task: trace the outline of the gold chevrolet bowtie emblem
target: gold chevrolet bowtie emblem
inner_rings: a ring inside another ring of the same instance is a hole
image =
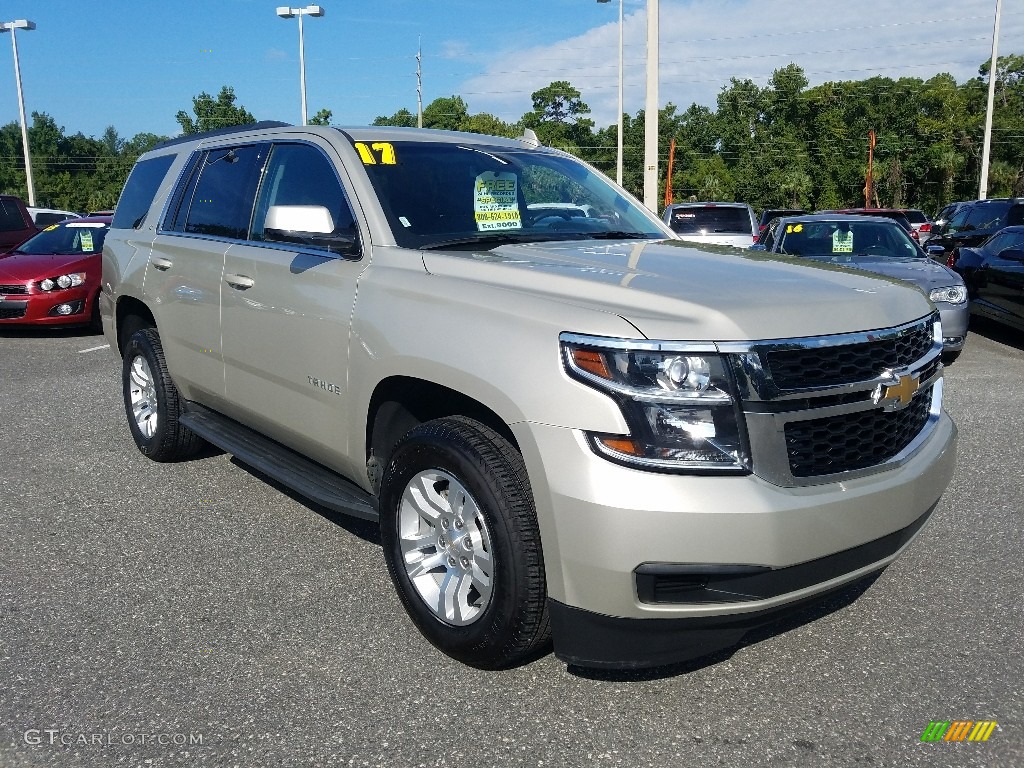
[[[889,408],[900,409],[907,407],[920,388],[920,379],[909,374],[898,375],[892,372],[888,374],[892,383],[880,383],[876,388],[872,399],[876,404],[882,402],[889,404]]]

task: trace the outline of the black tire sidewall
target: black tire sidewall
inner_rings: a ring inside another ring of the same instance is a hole
[[[162,362],[159,358],[153,344],[159,345],[159,341],[155,331],[149,328],[144,328],[133,333],[124,347],[122,371],[122,387],[125,412],[132,436],[140,452],[150,458],[158,457],[164,446],[168,427],[168,400],[162,368]],[[157,401],[157,427],[152,437],[148,438],[144,436],[138,426],[132,410],[130,390],[131,369],[134,359],[140,356],[147,361],[154,384]]]
[[[510,636],[515,633],[524,601],[528,600],[528,576],[513,543],[521,538],[523,532],[515,530],[518,516],[500,512],[506,505],[528,503],[532,511],[532,498],[505,500],[487,460],[455,431],[431,432],[422,425],[400,442],[389,463],[381,493],[381,537],[388,568],[404,607],[429,641],[445,653],[465,663],[482,668],[500,667],[512,660],[506,651]],[[410,480],[421,471],[441,470],[455,477],[474,498],[483,516],[490,535],[493,565],[490,603],[473,623],[465,626],[455,626],[442,621],[423,601],[406,572],[401,547],[398,518],[402,495]]]

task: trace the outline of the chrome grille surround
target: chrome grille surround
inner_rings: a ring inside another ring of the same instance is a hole
[[[730,357],[749,439],[753,473],[771,483],[785,487],[809,486],[853,479],[898,467],[910,459],[933,431],[942,411],[942,340],[937,313],[897,327],[841,335],[748,342],[717,343],[718,350]],[[838,421],[871,419],[867,412],[877,412],[879,421],[906,423],[906,419],[890,419],[891,413],[903,410],[899,405],[879,400],[878,395],[896,376],[909,376],[918,386],[909,403],[903,405],[925,414],[919,431],[912,435],[904,434],[894,452],[883,452],[878,463],[858,466],[826,474],[800,475],[806,471],[806,462],[797,461],[795,472],[786,438],[786,426],[813,421],[820,425],[833,418]],[[792,365],[782,378],[785,388],[778,385],[770,367],[774,352],[790,359],[815,359],[826,362],[815,366],[811,384],[803,386],[794,378]],[[905,352],[894,360],[892,356],[875,351],[896,348],[922,353],[908,362]],[[844,360],[842,370],[830,381],[826,371],[829,360]],[[848,350],[854,360],[863,360],[868,367],[859,372],[850,369]],[[907,363],[896,368],[883,368],[886,362]],[[925,409],[920,398],[929,399]],[[927,334],[931,344],[921,341]],[[864,413],[864,418],[850,415]]]

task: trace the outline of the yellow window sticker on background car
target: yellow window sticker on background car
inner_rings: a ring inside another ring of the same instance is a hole
[[[853,236],[852,231],[848,230],[845,233],[838,229],[833,232],[832,241],[832,249],[833,253],[851,253],[853,250]]]
[[[509,172],[488,172],[480,173],[476,178],[474,185],[474,207],[475,219],[478,231],[521,229],[522,225],[517,193],[518,181],[516,174]]]
[[[803,231],[803,224],[799,224],[793,225],[791,224],[786,226],[786,233],[788,234],[795,233],[799,233]]]
[[[89,252],[94,250],[94,244],[92,232],[88,230],[83,229],[80,233],[81,246],[83,252]]]
[[[397,164],[395,149],[392,144],[385,142],[375,142],[369,145],[363,142],[355,142],[355,147],[360,156],[360,158],[365,165],[374,165],[379,163],[385,165],[393,165]]]

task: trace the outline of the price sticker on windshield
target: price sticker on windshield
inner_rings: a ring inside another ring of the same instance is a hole
[[[519,209],[517,192],[518,180],[516,174],[509,172],[484,172],[476,177],[474,185],[474,211],[476,224],[478,231],[522,229],[521,213]]]
[[[833,232],[832,239],[832,249],[833,253],[852,253],[853,249],[853,236],[852,231],[848,230],[845,233],[838,229]]]

